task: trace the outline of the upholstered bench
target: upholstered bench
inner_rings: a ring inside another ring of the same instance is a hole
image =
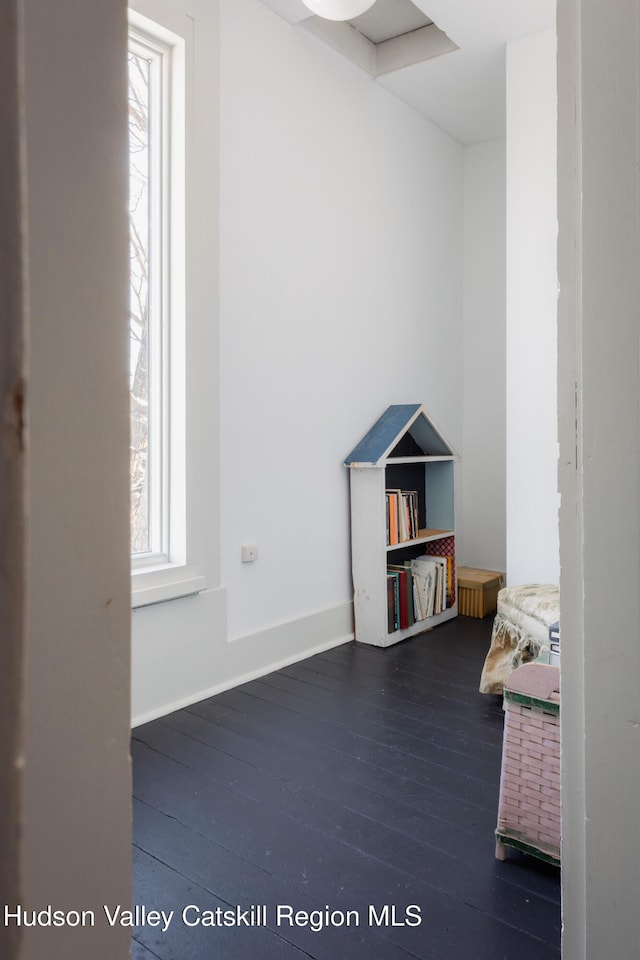
[[[527,662],[549,655],[549,627],[559,619],[559,589],[557,585],[547,584],[527,584],[502,588],[498,594],[496,615],[494,621],[490,648],[485,660],[480,683],[480,692],[490,694],[502,694],[506,682],[514,669]]]

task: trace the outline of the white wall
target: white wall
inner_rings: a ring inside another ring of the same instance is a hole
[[[557,334],[556,205],[556,33],[550,29],[507,44],[507,582],[558,582],[559,573],[558,544],[556,338]]]
[[[132,703],[134,721],[165,713],[185,702],[191,702],[228,678],[225,641],[225,593],[220,587],[219,517],[219,457],[218,242],[218,4],[204,0],[133,0],[134,9],[184,38],[186,49],[186,260],[186,466],[184,479],[186,506],[186,563],[205,579],[207,589],[197,596],[133,610]]]
[[[198,597],[161,604],[134,612],[133,712],[136,723],[346,640],[352,635],[348,484],[343,459],[389,403],[422,401],[455,448],[462,448],[462,330],[463,150],[458,144],[305,31],[287,23],[256,0],[224,0],[220,5],[220,265],[219,354],[213,353],[219,332],[215,273],[204,260],[195,337],[206,336],[195,356],[197,373],[188,375],[194,394],[189,422],[197,443],[196,488],[188,498],[201,552],[190,561],[206,565],[209,589]],[[215,64],[218,41],[214,35],[201,44],[213,76],[198,109],[206,123],[216,122]],[[215,187],[216,157],[201,149],[201,164],[211,175],[194,194],[207,204]],[[248,541],[258,543],[259,559],[251,564],[240,563],[241,546]],[[220,495],[217,489],[218,389],[220,397]],[[217,541],[214,520],[221,511],[221,541]],[[208,227],[215,237],[215,208]]]
[[[335,618],[334,638],[346,639],[352,627],[347,473],[341,461],[389,403],[422,401],[456,449],[462,441],[461,364],[462,173],[463,155],[461,147],[312,36],[278,18],[256,0],[226,0],[222,4],[221,107],[221,354],[222,572],[228,595],[228,635],[239,652],[256,642],[276,658],[281,650],[277,631],[259,641],[262,629],[314,613]],[[314,617],[298,626],[293,651],[302,656],[312,640]],[[244,541],[256,541],[260,552],[257,563],[241,564],[239,552]]]
[[[463,439],[461,535],[458,546],[459,561],[466,565],[502,571],[506,570],[506,406],[505,382],[506,372],[506,192],[505,177],[506,143],[502,139],[467,147],[464,156],[464,354],[463,371],[464,423]]]
[[[128,254],[126,210],[127,174],[127,128],[125,3],[79,4],[74,0],[48,4],[25,0],[25,88],[28,279],[28,345],[26,383],[27,459],[27,575],[22,816],[20,825],[22,902],[27,908],[94,909],[97,925],[51,931],[44,927],[23,929],[22,954],[34,960],[90,956],[116,959],[128,956],[130,931],[107,926],[102,904],[129,904],[131,895],[131,793],[129,751],[129,635],[130,613],[128,489],[129,404],[127,374]]]

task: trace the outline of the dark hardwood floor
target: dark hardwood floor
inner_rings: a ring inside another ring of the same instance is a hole
[[[432,631],[384,650],[353,644],[342,646],[135,729],[132,744],[134,780],[134,903],[156,911],[175,911],[166,929],[145,923],[134,930],[132,958],[171,960],[377,960],[545,960],[560,957],[560,871],[512,850],[504,864],[493,859],[503,720],[500,700],[477,693],[481,664],[488,645],[491,622],[460,617]]]

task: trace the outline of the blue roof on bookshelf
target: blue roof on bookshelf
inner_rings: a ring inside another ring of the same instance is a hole
[[[421,404],[390,405],[385,412],[371,428],[345,460],[347,466],[362,464],[376,465],[393,454],[394,449],[407,433],[420,450],[415,453],[432,456],[454,456],[453,451],[425,414]]]

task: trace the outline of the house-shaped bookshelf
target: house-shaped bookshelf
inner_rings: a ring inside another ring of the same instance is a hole
[[[457,615],[457,594],[455,560],[454,484],[457,455],[420,404],[390,405],[344,461],[350,472],[352,564],[356,640],[379,646],[387,646],[426,630]]]

